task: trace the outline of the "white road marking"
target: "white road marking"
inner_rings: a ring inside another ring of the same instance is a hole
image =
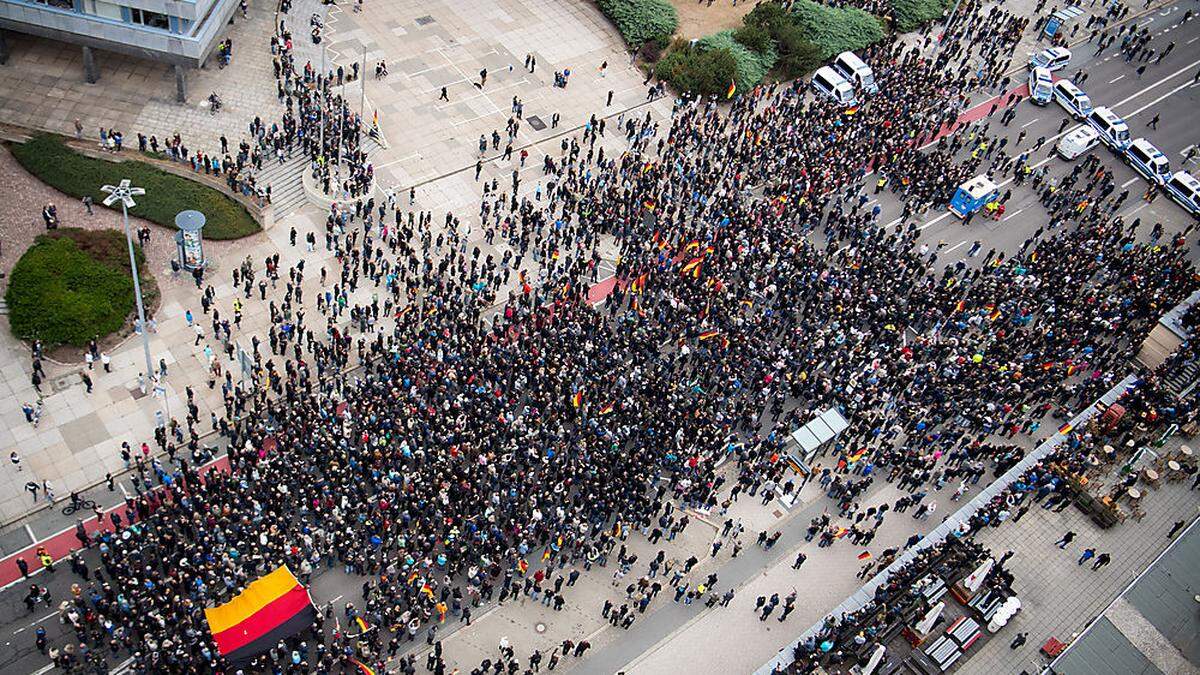
[[[1136,176],[1130,179],[1122,184],[1120,187],[1125,188],[1134,183],[1140,180],[1140,176]]]
[[[1021,213],[1025,210],[1025,208],[1022,208],[1004,217],[1002,222],[1010,219],[1015,217]]]
[[[1122,116],[1126,119],[1131,118],[1181,90],[1194,85],[1188,83],[1177,87],[1139,108]],[[1114,108],[1130,101],[1147,91],[1193,67],[1200,64],[1200,60],[1193,63],[1134,94],[1113,105]],[[922,231],[953,215],[953,211],[949,211],[921,225],[917,229]],[[1049,162],[1055,155],[1052,151],[1047,157],[1031,166],[1032,169],[1037,169]],[[1047,144],[1052,146],[1054,141],[1067,133],[1063,132],[1048,139]],[[1002,188],[1012,183],[1014,179],[1010,177],[996,186]]]
[[[31,623],[27,626],[16,630],[13,634],[15,635],[20,633],[28,629],[38,625],[47,620],[53,617],[58,615],[60,612],[56,610],[50,614],[47,615]]]
[[[946,250],[945,253],[949,253],[967,244],[967,240],[964,240]]]
[[[1114,79],[1109,81],[1109,84],[1113,84],[1126,77],[1126,74],[1122,74]]]
[[[1144,201],[1138,206],[1128,211],[1123,215],[1126,217],[1131,215],[1139,211],[1149,205],[1149,203]]]
[[[953,211],[949,211],[928,222],[918,227],[918,230],[922,231],[930,227],[944,219],[953,215]]]
[[[1196,37],[1187,41],[1185,44],[1188,45],[1195,43],[1198,40],[1200,40],[1200,37]]]
[[[1023,129],[1037,122],[1041,118],[1035,118],[1024,124],[1021,128]]]

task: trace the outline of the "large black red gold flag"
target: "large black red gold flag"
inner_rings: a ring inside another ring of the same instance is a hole
[[[269,574],[253,582],[231,601],[219,606],[205,609],[206,618],[220,654],[235,664],[247,661],[267,651],[281,640],[302,631],[311,625],[315,618],[315,610],[307,591],[286,566],[281,566]]]

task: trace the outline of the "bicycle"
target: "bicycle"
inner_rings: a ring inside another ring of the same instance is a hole
[[[69,504],[62,509],[63,515],[69,516],[79,511],[89,510],[94,508],[96,505],[95,501],[84,499],[80,499]]]

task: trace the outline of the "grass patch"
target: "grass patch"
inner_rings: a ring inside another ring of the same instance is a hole
[[[177,213],[189,209],[201,211],[207,218],[204,234],[205,238],[216,240],[238,239],[260,232],[261,228],[244,206],[216,189],[160,169],[141,161],[112,162],[79,154],[67,146],[56,136],[40,135],[27,142],[10,146],[12,153],[25,169],[47,184],[75,198],[91,195],[96,205],[101,205],[106,194],[100,190],[101,185],[118,183],[123,179],[130,179],[133,185],[144,188],[148,194],[137,199],[131,214],[175,230],[174,220]]]
[[[85,346],[92,336],[103,337],[121,329],[135,310],[134,288],[124,234],[116,230],[85,230],[77,228],[63,228],[40,235],[18,261],[12,271],[5,296],[12,332],[16,337],[26,340],[41,339],[49,348],[60,345]],[[146,272],[143,251],[134,246],[146,305],[153,307],[157,298],[157,287],[151,275]]]

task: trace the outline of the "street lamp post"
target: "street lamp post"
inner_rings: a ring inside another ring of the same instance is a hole
[[[100,188],[109,195],[103,200],[103,204],[110,207],[119,201],[122,207],[124,232],[126,236],[135,291],[136,303],[141,330],[144,353],[146,364],[146,371],[142,389],[146,394],[148,378],[152,378],[155,372],[152,361],[149,343],[148,330],[140,285],[139,277],[128,219],[128,208],[136,205],[133,196],[140,196],[145,194],[145,189],[137,187],[132,187],[129,179],[122,179],[118,186],[105,185]]]

